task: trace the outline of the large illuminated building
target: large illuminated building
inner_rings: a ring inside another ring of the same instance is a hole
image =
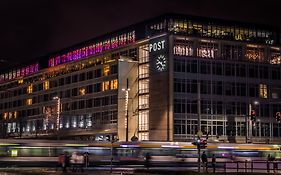
[[[1,138],[39,138],[97,140],[105,140],[108,135],[118,136],[120,140],[130,140],[136,137],[140,140],[163,141],[189,141],[195,138],[199,129],[213,141],[236,142],[240,143],[251,142],[281,142],[281,126],[278,115],[281,110],[281,53],[279,28],[213,19],[173,14],[167,14],[88,41],[39,59],[35,62],[28,65],[0,72],[0,94]]]

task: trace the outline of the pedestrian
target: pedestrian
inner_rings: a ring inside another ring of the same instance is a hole
[[[267,159],[267,171],[269,174],[270,170],[270,166],[271,156],[272,155],[268,154]]]
[[[207,166],[208,160],[206,159],[208,159],[206,154],[204,150],[203,153],[201,156],[201,160],[203,164],[203,171],[209,172],[208,171],[208,167]]]
[[[65,165],[63,171],[66,172],[67,172],[67,167],[71,166],[70,165],[70,157],[68,153],[69,152],[65,152],[64,156],[65,158]]]
[[[145,156],[145,163],[147,170],[149,169],[150,161],[151,158],[150,153],[147,152]]]
[[[277,169],[278,172],[278,161],[275,159],[273,162],[273,169],[274,173],[275,173]]]
[[[58,158],[58,163],[57,167],[61,168],[63,172],[65,165],[65,158],[64,154],[60,154]]]
[[[216,169],[216,158],[214,153],[212,156],[212,163],[213,173],[215,173]]]
[[[86,169],[89,165],[89,156],[88,152],[86,152],[83,154],[84,158],[84,163]]]

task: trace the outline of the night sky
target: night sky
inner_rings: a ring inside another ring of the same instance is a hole
[[[122,0],[52,0],[0,0],[0,19],[1,23],[0,30],[0,70],[9,66],[19,64],[62,49],[78,43],[132,24],[169,12],[225,19],[247,22],[273,25],[281,27],[280,13],[281,1],[276,0],[256,1],[236,0],[232,1],[220,0]]]

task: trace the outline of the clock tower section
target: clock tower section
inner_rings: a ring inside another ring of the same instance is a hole
[[[171,110],[170,99],[171,99],[170,94],[171,87],[170,78],[171,61],[170,62],[169,55],[170,45],[168,36],[165,34],[152,39],[149,42],[149,103],[149,140],[154,141],[172,141],[173,130],[172,123],[172,117],[173,115]]]

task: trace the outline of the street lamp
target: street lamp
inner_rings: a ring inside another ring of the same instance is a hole
[[[57,130],[59,130],[60,126],[60,119],[61,107],[60,109],[61,103],[61,98],[57,96],[53,97],[54,100],[57,100],[57,119],[56,120]]]
[[[128,111],[128,106],[129,94],[130,88],[128,88],[128,78],[127,81],[127,88],[123,88],[122,91],[125,91],[125,104],[126,118],[126,126],[125,124],[126,128],[126,142],[128,142],[128,138],[129,126],[129,120],[128,122],[129,117],[127,116],[129,116]]]

